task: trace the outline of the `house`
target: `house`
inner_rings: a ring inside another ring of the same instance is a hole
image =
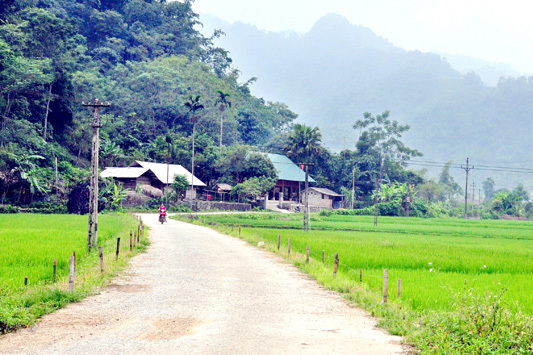
[[[123,187],[134,191],[138,188],[145,190],[155,197],[162,196],[164,189],[168,189],[169,185],[173,183],[175,175],[184,175],[193,187],[186,192],[186,198],[192,199],[196,198],[196,188],[207,186],[201,180],[191,174],[188,170],[177,164],[165,164],[139,161],[135,161],[128,167],[108,167],[99,174],[103,177],[111,177],[118,181],[123,183]]]
[[[326,188],[310,187],[308,191],[309,206],[316,206],[324,208],[333,209],[337,209],[342,207],[343,195],[335,192]],[[302,193],[302,200],[305,205],[305,195],[306,197],[305,190]]]
[[[299,201],[300,191],[306,187],[304,186],[305,180],[305,171],[303,170],[286,156],[278,154],[265,154],[272,162],[277,171],[278,179],[274,188],[268,193],[268,200],[285,201],[291,200],[296,202]],[[308,182],[313,183],[316,181],[309,175]]]

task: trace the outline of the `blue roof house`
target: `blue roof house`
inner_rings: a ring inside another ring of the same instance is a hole
[[[305,184],[305,171],[303,170],[286,156],[278,154],[265,154],[272,162],[278,174],[278,180],[273,190],[269,192],[268,197],[269,200],[285,201],[293,201],[297,202],[300,201],[300,192],[305,189],[304,182]],[[316,181],[309,175],[308,183],[313,183]]]

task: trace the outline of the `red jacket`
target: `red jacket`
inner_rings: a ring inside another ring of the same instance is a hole
[[[164,207],[160,207],[159,210],[160,214],[162,215],[166,215],[166,207],[162,206]]]

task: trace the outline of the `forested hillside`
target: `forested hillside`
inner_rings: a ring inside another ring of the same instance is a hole
[[[375,35],[370,29],[353,25],[339,15],[327,15],[318,21],[310,31],[302,35],[291,33],[267,33],[252,26],[239,23],[229,24],[208,16],[203,17],[206,28],[219,27],[227,34],[215,42],[230,51],[234,60],[238,61],[244,74],[258,77],[253,93],[270,99],[283,97],[299,116],[298,121],[321,127],[326,146],[337,150],[353,147],[359,134],[350,129],[353,124],[365,111],[378,112],[388,109],[399,122],[410,125],[411,129],[404,137],[408,144],[424,152],[425,160],[464,163],[467,157],[478,164],[522,167],[533,164],[532,146],[533,82],[531,78],[501,78],[496,87],[485,85],[476,73],[459,74],[440,55],[403,50]],[[493,177],[502,185],[511,179],[515,181],[528,182],[523,176]]]
[[[80,104],[95,98],[111,102],[111,107],[102,110],[101,149],[100,167],[129,164],[134,158],[162,162],[168,161],[190,167],[191,151],[192,115],[200,117],[196,130],[196,158],[198,176],[208,182],[223,176],[222,168],[215,172],[217,159],[223,156],[220,144],[233,147],[224,154],[230,155],[242,150],[232,144],[261,146],[289,127],[296,115],[283,103],[266,102],[251,95],[247,83],[240,83],[238,71],[232,68],[226,51],[212,44],[213,37],[204,37],[194,28],[198,23],[197,15],[191,10],[190,2],[145,1],[141,0],[123,1],[27,1],[9,0],[0,6],[0,108],[1,112],[0,143],[0,171],[2,200],[28,204],[34,197],[60,192],[66,194],[72,186],[87,180],[90,151],[92,112]],[[58,159],[58,175],[54,171],[55,157]],[[221,142],[220,119],[224,120]]]

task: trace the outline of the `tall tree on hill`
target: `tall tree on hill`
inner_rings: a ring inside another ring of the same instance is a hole
[[[403,133],[409,130],[410,126],[406,125],[400,125],[397,121],[389,119],[390,112],[386,111],[379,115],[375,116],[368,112],[363,113],[364,119],[356,121],[352,128],[361,130],[361,134],[357,143],[357,147],[363,159],[369,164],[370,172],[374,179],[375,197],[374,202],[375,208],[374,223],[377,227],[378,219],[378,201],[377,197],[387,164],[393,161],[405,162],[412,157],[421,156],[423,154],[414,149],[409,148],[400,141]]]
[[[218,96],[216,100],[216,104],[218,104],[218,108],[221,113],[220,122],[220,131],[219,146],[222,147],[223,127],[223,121],[224,115],[226,108],[231,108],[231,101],[228,99],[230,95],[229,93],[226,93],[221,90],[217,90],[217,94]]]

